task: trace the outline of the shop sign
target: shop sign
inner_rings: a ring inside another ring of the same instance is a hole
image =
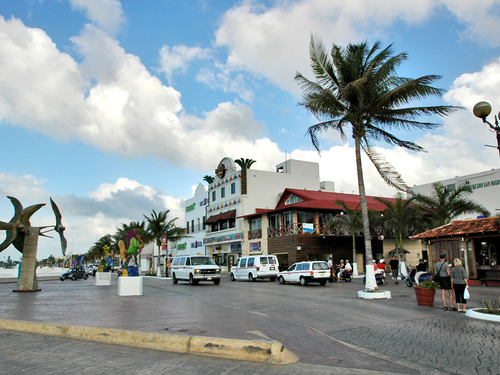
[[[190,212],[194,210],[195,210],[196,206],[195,203],[192,204],[188,206],[187,205],[185,210],[186,212]]]
[[[196,241],[191,243],[191,248],[195,248],[202,247],[203,245],[201,241]]]
[[[304,233],[313,233],[314,229],[314,224],[308,223],[304,223],[303,225],[303,229]]]
[[[261,243],[260,241],[258,242],[254,242],[250,243],[250,252],[260,252],[261,250]]]
[[[178,244],[177,247],[178,250],[185,250],[187,248],[187,244],[185,243],[181,243],[183,244]]]
[[[242,250],[241,244],[232,244],[231,247],[231,252],[241,252]]]

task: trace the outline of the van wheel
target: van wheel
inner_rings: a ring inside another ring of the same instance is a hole
[[[271,277],[270,280],[271,281],[273,282],[276,281],[276,277]]]
[[[249,281],[253,282],[254,280],[255,282],[255,279],[252,273],[250,273],[248,277]]]
[[[194,279],[192,274],[190,274],[189,279],[189,283],[192,285],[196,285],[197,283],[198,282]]]
[[[213,281],[215,285],[219,285],[220,283],[220,279],[214,279]]]
[[[280,284],[285,284],[285,280],[281,275],[278,279]]]
[[[178,278],[177,280],[176,276],[174,272],[172,275],[172,282],[173,284],[177,284],[178,282]]]
[[[231,281],[235,281],[236,279],[233,273],[230,274],[230,279]]]
[[[319,284],[323,286],[326,285],[326,280],[323,280],[319,281]]]
[[[303,277],[301,277],[300,280],[300,284],[303,286],[307,285],[307,280]]]

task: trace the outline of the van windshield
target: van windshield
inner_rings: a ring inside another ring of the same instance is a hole
[[[209,257],[192,257],[191,260],[191,264],[196,266],[197,265],[216,265],[213,259]]]

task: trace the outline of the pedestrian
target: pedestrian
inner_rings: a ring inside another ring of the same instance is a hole
[[[333,276],[333,259],[334,258],[330,257],[327,263],[330,270],[330,280]]]
[[[451,281],[455,295],[455,301],[458,308],[458,312],[466,313],[466,305],[467,301],[464,297],[464,293],[465,289],[468,285],[467,273],[462,264],[461,260],[455,257],[454,262],[454,267],[450,270],[451,276]]]
[[[390,269],[391,267],[392,276],[397,286],[399,284],[398,280],[399,266],[399,262],[395,254],[393,256],[390,262],[389,263]]]
[[[450,306],[449,310],[454,311],[458,310],[454,307],[453,296],[453,291],[451,281],[451,273],[450,268],[446,261],[446,255],[442,253],[439,257],[440,261],[435,265],[434,269],[439,276],[439,281],[440,287],[442,291],[442,298],[444,306],[444,310],[448,310],[446,298],[446,291],[448,291],[449,295]]]

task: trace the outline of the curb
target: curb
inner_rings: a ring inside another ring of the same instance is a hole
[[[169,334],[163,334],[123,330],[119,329],[46,323],[0,319],[0,329],[89,341],[180,353],[200,355],[223,358],[267,363],[272,364],[289,364],[297,362],[297,356],[286,349],[279,341],[244,340]]]

